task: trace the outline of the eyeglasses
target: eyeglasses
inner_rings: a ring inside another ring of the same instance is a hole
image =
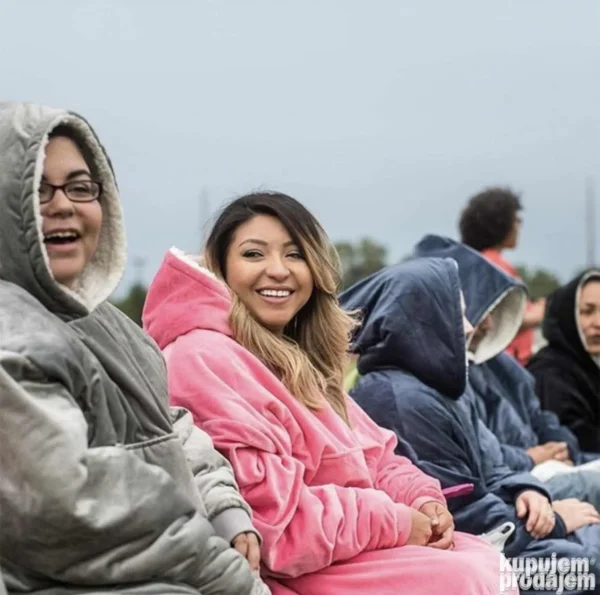
[[[81,180],[79,181],[72,181],[62,185],[55,185],[45,182],[41,182],[38,190],[39,200],[39,204],[45,204],[51,202],[57,190],[61,190],[67,197],[71,201],[77,203],[82,203],[91,202],[98,199],[102,193],[102,184],[95,181]]]

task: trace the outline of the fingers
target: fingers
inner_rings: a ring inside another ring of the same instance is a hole
[[[554,529],[555,523],[555,518],[554,513],[548,501],[544,503],[536,504],[531,506],[530,513],[526,527],[528,531],[536,539],[544,538]]]
[[[537,528],[541,513],[539,506],[531,505],[529,511],[529,513],[526,525],[526,530],[530,533],[535,536],[537,532]]]
[[[531,495],[528,502],[529,506],[529,513],[526,525],[526,530],[536,539],[542,536],[548,525],[551,521],[550,517],[554,515],[552,509],[548,500],[541,496],[536,494],[537,495]]]
[[[581,510],[587,512],[591,512],[596,511],[595,507],[590,503],[581,501],[579,501],[578,504]]]
[[[247,559],[252,570],[258,570],[260,565],[260,545],[257,536],[253,533],[246,533],[238,535],[234,540],[233,543],[234,548],[243,556]]]
[[[527,506],[525,498],[524,499],[522,495],[517,499],[516,504],[516,510],[518,518],[524,518],[524,517],[527,512]]]
[[[585,520],[586,520],[586,524],[600,524],[600,516],[596,515],[586,515]]]
[[[433,532],[430,526],[426,528],[425,528],[422,535],[424,541],[422,545],[426,545],[431,539],[433,535]]]
[[[586,503],[582,503],[582,509],[586,520],[591,524],[597,524],[600,520],[600,513],[592,504]]]
[[[438,527],[440,523],[439,517],[444,511],[443,507],[436,503],[427,503],[421,507],[420,512],[429,518],[431,527]]]
[[[569,459],[569,453],[567,448],[566,447],[563,449],[561,449],[555,452],[553,456],[554,460],[565,462]]]
[[[559,509],[564,506],[569,506],[579,504],[581,503],[581,501],[575,498],[565,498],[567,499],[554,500],[552,503],[553,508],[561,510]]]
[[[583,519],[586,523],[587,524],[598,524],[600,521],[600,515],[596,512],[598,511],[585,511],[582,513]]]
[[[545,445],[545,446],[552,458],[558,460],[562,460],[567,459],[569,455],[568,451],[568,447],[566,443],[562,442],[552,442]]]
[[[434,528],[434,533],[437,535],[442,535],[450,528],[454,528],[454,524],[453,517],[447,512],[443,512],[439,517],[439,522],[438,526]]]
[[[260,562],[261,556],[260,545],[257,536],[254,534],[249,534],[249,542],[247,555],[247,559],[252,570],[258,570],[260,566]]]
[[[554,514],[551,509],[540,517],[544,519],[543,525],[539,528],[538,533],[538,538],[544,538],[548,536],[553,530],[556,522]]]
[[[451,527],[444,532],[439,538],[429,542],[427,545],[430,547],[437,549],[448,549],[452,546],[454,534],[454,529],[455,528]]]
[[[233,542],[233,545],[236,550],[245,557],[247,557],[248,549],[249,544],[248,543],[247,534],[241,534],[236,537]]]

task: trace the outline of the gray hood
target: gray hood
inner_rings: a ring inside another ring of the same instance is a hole
[[[125,234],[116,181],[109,159],[93,130],[83,118],[70,112],[23,103],[0,103],[0,207],[2,214],[0,218],[0,278],[20,286],[42,303],[46,308],[63,318],[75,318],[87,315],[108,298],[116,288],[124,271],[126,256]],[[103,187],[102,203],[103,221],[98,249],[82,274],[76,287],[72,290],[56,282],[51,273],[47,254],[43,241],[38,191],[43,171],[45,151],[49,133],[60,124],[71,127],[89,150]]]

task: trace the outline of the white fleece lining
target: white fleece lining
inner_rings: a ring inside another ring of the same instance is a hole
[[[103,187],[103,193],[101,199],[103,218],[98,246],[92,258],[81,274],[75,289],[71,289],[57,283],[61,290],[91,311],[108,299],[118,285],[125,269],[126,257],[126,244],[122,210],[114,177],[105,155],[91,130],[85,122],[74,115],[64,114],[53,120],[48,127],[37,155],[33,181],[34,185],[34,216],[43,257],[51,279],[54,279],[51,269],[42,231],[42,220],[39,202],[38,190],[43,172],[45,156],[45,150],[50,132],[60,124],[66,124],[78,132],[91,152]]]
[[[33,182],[34,186],[34,203],[33,207],[34,217],[42,254],[46,267],[52,279],[54,279],[50,266],[48,254],[43,239],[44,241],[42,230],[42,220],[39,199],[39,188],[43,172],[45,157],[45,150],[49,140],[48,134],[45,134],[40,146],[36,159]]]
[[[525,292],[520,287],[511,287],[501,294],[481,318],[481,322],[490,314],[492,318],[493,328],[483,338],[472,356],[472,361],[476,364],[481,364],[491,359],[505,350],[517,334],[522,324],[527,300]]]
[[[181,261],[187,264],[198,271],[215,280],[222,282],[216,275],[201,264],[203,261],[203,257],[200,255],[196,255],[188,254],[176,247],[171,247],[169,251],[170,253]]]
[[[587,350],[585,337],[579,323],[579,315],[578,317],[582,290],[584,285],[591,279],[596,278],[600,281],[600,271],[591,271],[583,276],[578,285],[576,290],[575,309],[574,316],[579,338],[584,349],[595,363],[600,367],[600,360],[591,355]]]

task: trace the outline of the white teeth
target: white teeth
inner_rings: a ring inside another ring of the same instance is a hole
[[[288,297],[291,293],[291,291],[287,290],[262,290],[258,293],[267,297],[281,297],[279,298]]]

